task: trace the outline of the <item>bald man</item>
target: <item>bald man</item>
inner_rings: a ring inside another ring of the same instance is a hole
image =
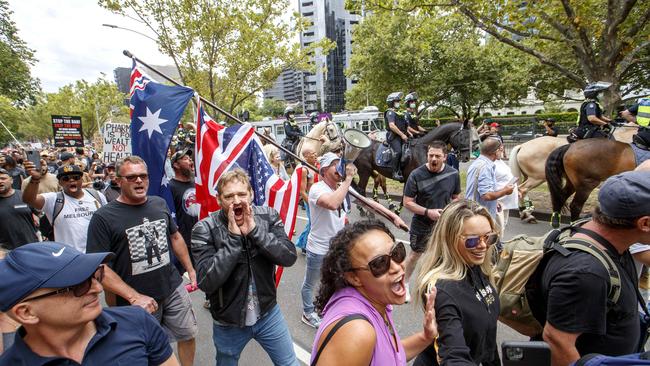
[[[496,188],[495,165],[494,161],[498,158],[498,151],[502,144],[500,140],[496,138],[488,137],[481,143],[480,150],[480,156],[470,165],[467,174],[465,197],[476,201],[483,206],[487,208],[495,222],[497,221],[498,199],[512,193],[514,188],[513,184],[508,184],[503,188],[498,191]]]
[[[298,168],[303,169],[303,177],[307,177],[307,179],[302,179],[301,184],[300,193],[301,197],[305,204],[308,220],[307,225],[299,237],[296,243],[296,247],[301,249],[304,255],[308,234],[309,236],[310,226],[309,213],[308,196],[309,190],[313,184],[318,180],[318,174],[317,174],[308,168],[298,164]],[[317,154],[311,147],[305,146],[302,150],[302,156],[306,162],[315,167],[317,163]]]

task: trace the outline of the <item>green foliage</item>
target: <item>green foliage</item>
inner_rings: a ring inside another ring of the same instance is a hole
[[[404,92],[417,91],[421,99],[448,111],[461,120],[479,116],[481,108],[487,106],[498,107],[517,100],[526,95],[530,66],[528,57],[517,57],[514,51],[498,42],[487,40],[463,18],[453,14],[432,16],[424,12],[398,13],[377,10],[354,29],[355,40],[351,65],[347,71],[348,75],[358,78],[359,82],[346,95],[347,109],[359,109],[367,102],[385,108],[385,98],[390,92],[400,91]]]
[[[262,106],[261,110],[260,110],[262,117],[267,117],[278,118],[283,115],[284,111],[286,107],[286,103],[283,101],[277,100],[265,99]]]
[[[117,13],[141,19],[156,35],[160,50],[172,58],[181,72],[182,83],[193,88],[199,93],[231,113],[244,102],[255,97],[258,92],[271,87],[284,68],[309,69],[307,54],[320,47],[327,54],[334,43],[326,40],[301,50],[299,44],[292,43],[293,36],[306,24],[298,19],[293,27],[283,18],[289,7],[285,0],[245,0],[216,2],[199,0],[171,0],[162,2],[158,0],[99,0],[100,5]]]
[[[38,80],[31,77],[30,68],[36,61],[34,53],[18,35],[18,30],[15,24],[11,19],[12,12],[9,8],[7,1],[0,0],[0,95],[4,95],[16,104],[23,105],[33,102],[35,95],[39,89],[39,84]]]

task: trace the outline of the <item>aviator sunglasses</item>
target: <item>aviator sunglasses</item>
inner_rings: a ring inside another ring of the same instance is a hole
[[[64,288],[50,292],[30,298],[25,299],[21,301],[34,300],[56,295],[69,292],[73,293],[75,297],[81,297],[88,293],[92,285],[92,280],[93,278],[100,283],[102,282],[104,275],[104,265],[100,265],[94,273],[89,278],[82,282],[76,285]]]
[[[482,235],[468,235],[470,236],[460,235],[465,240],[464,244],[466,249],[473,249],[477,247],[481,241],[488,246],[495,244],[498,240],[498,234],[494,232],[492,232]]]
[[[389,271],[391,259],[397,263],[401,263],[405,260],[406,254],[406,250],[404,244],[401,242],[399,242],[394,245],[389,254],[381,255],[376,257],[369,261],[367,267],[350,268],[350,270],[367,270],[371,272],[374,277],[379,277],[383,275]]]

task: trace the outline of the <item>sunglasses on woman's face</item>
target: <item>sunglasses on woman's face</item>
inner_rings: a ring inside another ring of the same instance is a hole
[[[72,291],[72,292],[75,297],[79,297],[83,296],[89,292],[92,285],[92,280],[94,279],[101,283],[103,279],[104,275],[104,265],[100,265],[96,271],[89,278],[82,282],[76,285],[64,288],[50,292],[30,298],[21,301],[35,300],[56,295]]]
[[[367,270],[371,272],[374,277],[379,277],[387,273],[390,268],[391,260],[397,263],[401,263],[405,260],[406,254],[406,250],[404,244],[401,242],[399,242],[394,245],[389,254],[381,255],[374,258],[368,262],[368,266],[364,267],[350,268],[350,270]]]
[[[481,242],[485,243],[488,246],[495,244],[498,240],[498,234],[494,232],[492,232],[482,235],[467,235],[469,236],[461,235],[461,237],[465,240],[464,244],[466,249],[472,249],[476,248],[479,244]]]

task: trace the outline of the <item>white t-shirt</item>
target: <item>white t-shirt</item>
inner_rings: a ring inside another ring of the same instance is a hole
[[[650,245],[641,244],[637,243],[630,246],[629,250],[630,254],[635,254],[650,250]],[[638,278],[640,277],[643,265],[643,264],[635,259],[634,261],[636,269],[637,277]],[[650,301],[650,293],[647,289],[640,288],[640,291],[645,301]]]
[[[500,159],[496,159],[494,163],[495,163],[495,172],[496,184],[495,186],[496,190],[500,190],[510,183],[514,177],[509,166],[504,162]],[[502,197],[498,200],[501,204],[504,209],[518,209],[518,191],[516,185],[515,188],[511,194]]]
[[[101,192],[97,192],[101,200],[101,204],[97,202],[95,198],[84,190],[84,194],[80,200],[64,194],[64,206],[53,224],[52,217],[57,196],[57,192],[49,192],[42,195],[45,200],[43,210],[47,218],[53,226],[55,239],[58,242],[69,245],[83,253],[86,253],[86,243],[88,226],[93,214],[103,205],[107,203],[105,196]]]
[[[320,181],[312,185],[309,191],[309,200],[310,218],[311,226],[306,248],[310,252],[320,255],[325,255],[329,248],[331,238],[344,227],[345,223],[346,213],[342,208],[339,210],[331,210],[321,207],[316,204],[322,194],[334,192],[324,181]]]

